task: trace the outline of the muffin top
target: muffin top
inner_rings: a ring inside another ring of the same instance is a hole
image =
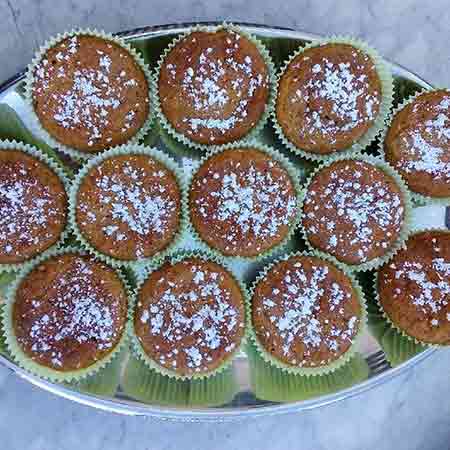
[[[15,295],[12,314],[14,332],[18,343],[23,352],[36,363],[58,371],[73,371],[86,368],[104,357],[114,349],[124,332],[127,315],[127,296],[122,282],[116,273],[109,267],[88,257],[72,253],[55,256],[39,264],[20,282]]]
[[[0,150],[0,264],[11,264],[23,262],[37,255],[47,249],[58,241],[66,225],[67,198],[64,186],[60,179],[47,164],[19,150]]]
[[[234,148],[214,155],[204,162],[194,176],[189,197],[191,219],[194,227],[204,241],[228,256],[255,256],[283,241],[298,213],[295,187],[287,170],[277,161],[268,154],[255,148]]]
[[[394,179],[380,168],[365,161],[353,160],[341,160],[333,163],[318,171],[308,186],[304,201],[302,220],[307,239],[315,247],[336,257],[339,261],[353,265],[362,264],[387,253],[398,239],[404,222],[405,214],[405,203],[400,188]]]
[[[135,332],[145,353],[160,366],[179,375],[186,376],[210,372],[217,368],[236,351],[239,346],[245,331],[244,298],[239,286],[231,274],[219,264],[196,257],[190,257],[174,264],[166,263],[159,269],[151,273],[139,291],[134,318]]]
[[[50,135],[63,145],[88,153],[97,152],[129,141],[146,122],[149,112],[149,86],[144,72],[135,59],[126,49],[112,41],[89,35],[75,35],[62,40],[46,51],[33,71],[32,98],[33,106],[41,124]]]
[[[181,195],[179,186],[174,174],[160,162],[150,156],[143,154],[111,156],[89,170],[82,180],[76,195],[76,222],[83,237],[100,252],[111,257],[123,260],[134,260],[150,257],[167,247],[173,240],[180,226]]]
[[[357,295],[348,276],[329,262],[310,256],[293,256],[286,260],[276,263],[260,281],[256,284],[252,300],[252,319],[257,338],[267,352],[282,363],[295,367],[318,367],[328,365],[348,351],[361,326],[361,306]]]
[[[425,343],[446,345],[450,344],[450,233],[446,232],[430,230],[412,235],[408,240],[406,248],[397,253],[392,260],[381,268],[378,275],[378,291],[381,306],[393,323],[407,334]]]
[[[255,44],[245,37],[233,31],[223,29],[213,32],[193,32],[178,42],[165,58],[160,71],[158,85],[162,112],[175,130],[190,140],[200,144],[212,144],[217,145],[238,140],[246,135],[258,122],[265,110],[269,94],[269,69]]]
[[[439,197],[450,197],[450,92],[446,90],[438,90],[421,94],[402,109],[396,113],[388,130],[384,143],[385,157],[401,174],[412,191],[426,196]]]
[[[338,43],[330,43],[306,49],[292,60],[280,78],[276,106],[276,118],[286,138],[297,147],[308,152],[318,154],[328,154],[346,149],[361,138],[373,125],[379,113],[382,99],[381,82],[372,59],[363,51],[348,44]]]

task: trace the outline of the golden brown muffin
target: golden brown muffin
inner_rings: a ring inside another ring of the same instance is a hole
[[[34,69],[33,75],[32,94],[33,106],[41,124],[52,137],[65,146],[87,153],[94,153],[129,141],[145,123],[149,114],[149,86],[144,72],[135,59],[126,49],[111,41],[90,35],[79,35],[65,38],[47,51]]]
[[[392,260],[379,270],[377,287],[381,306],[392,322],[400,329],[410,336],[424,343],[446,345],[450,345],[450,233],[430,230],[413,235],[408,239],[406,248],[397,253]]]
[[[180,188],[174,174],[160,162],[147,155],[137,154],[109,157],[92,168],[82,180],[76,196],[76,222],[82,235],[95,249],[108,256],[123,260],[135,260],[150,257],[163,250],[172,242],[180,226],[181,206],[181,195]]]
[[[175,130],[190,140],[200,144],[212,144],[217,145],[235,141],[247,135],[260,119],[266,108],[269,94],[269,70],[256,45],[245,37],[233,31],[220,29],[214,32],[193,32],[176,44],[166,57],[160,71],[158,83],[159,95],[162,112]]]
[[[61,372],[74,371],[88,367],[111,352],[118,343],[125,329],[127,314],[127,295],[122,282],[113,269],[91,258],[73,253],[53,257],[39,264],[20,282],[14,299],[13,312],[13,326],[15,335],[22,351],[36,363]]]
[[[276,106],[276,118],[286,138],[299,149],[316,154],[328,154],[346,149],[360,139],[373,125],[379,113],[382,99],[381,82],[372,59],[361,50],[348,44],[338,43],[330,43],[307,49],[292,60],[280,78]]]
[[[450,92],[446,90],[438,90],[421,94],[409,104],[395,114],[388,130],[384,143],[385,159],[398,170],[412,191],[426,196],[437,197],[450,197]]]
[[[13,264],[23,262],[39,254],[54,244],[59,240],[66,225],[67,203],[67,197],[63,183],[47,164],[19,150],[0,150],[0,264]]]
[[[348,276],[330,263],[313,256],[292,256],[287,260],[276,263],[256,285],[252,299],[252,324],[258,340],[267,352],[282,363],[295,367],[319,367],[328,365],[348,351],[361,326],[362,309],[357,295]]]
[[[405,218],[405,202],[400,188],[392,177],[379,168],[365,161],[344,160],[335,162],[319,171],[313,178],[307,189],[304,201],[302,220],[307,239],[316,248],[332,255],[342,262],[354,265],[364,263],[387,254],[399,238]]]
[[[286,236],[298,213],[295,187],[288,171],[269,155],[255,148],[238,148],[226,150],[211,157],[201,166],[194,176],[189,197],[191,221],[195,229],[204,241],[227,256],[256,256],[280,243]]]
[[[150,275],[139,291],[137,305],[134,316],[134,329],[143,350],[155,363],[181,376],[206,373],[213,371],[217,368],[237,350],[244,335],[245,325],[244,298],[239,286],[230,273],[217,263],[193,257],[174,264],[166,263]]]

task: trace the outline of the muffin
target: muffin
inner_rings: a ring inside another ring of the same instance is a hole
[[[176,166],[172,161],[156,150],[141,146],[125,147],[111,150],[94,159],[82,170],[73,186],[71,200],[73,208],[72,221],[77,234],[95,254],[118,261],[129,262],[150,258],[169,248],[175,241],[181,227],[182,194],[180,181],[174,171]]]
[[[226,256],[255,257],[268,251],[286,240],[291,231],[295,226],[298,215],[297,194],[295,172],[286,160],[272,150],[265,150],[257,143],[255,146],[238,146],[207,156],[193,176],[189,193],[190,218],[194,229],[203,241]]]
[[[181,141],[194,146],[225,144],[242,139],[262,123],[267,114],[270,89],[271,65],[267,51],[257,41],[236,29],[225,27],[219,27],[214,29],[197,29],[175,40],[161,60],[157,80],[157,89],[161,112],[160,122],[166,128]]]
[[[53,164],[36,149],[14,142],[0,142],[0,270],[17,266],[40,254],[61,240],[67,221],[67,197],[61,174],[56,172]]]
[[[344,42],[325,42],[308,46],[294,55],[282,71],[278,85],[275,113],[276,125],[285,141],[291,149],[313,159],[318,159],[330,154],[345,151],[366,137],[363,146],[368,144],[383,125],[384,115],[389,110],[392,93],[392,83],[376,54],[367,48]]]
[[[82,31],[59,36],[42,49],[29,70],[27,87],[32,108],[50,144],[55,144],[63,150],[68,149],[86,156],[143,136],[150,115],[148,70],[143,62],[131,48],[118,38],[86,31]]]
[[[173,262],[166,262],[150,274],[138,290],[136,307],[134,312],[133,325],[137,350],[146,363],[161,373],[181,378],[204,377],[221,370],[238,350],[245,333],[245,316],[244,293],[236,280],[223,266],[212,260],[194,254]]]
[[[394,326],[408,336],[422,343],[440,345],[450,345],[450,231],[429,230],[414,234],[408,240],[405,248],[398,252],[390,262],[382,266],[379,270],[376,284],[378,295],[379,303],[385,315]]]
[[[123,337],[127,318],[127,297],[124,285],[115,271],[106,265],[89,257],[69,250],[65,253],[51,256],[20,275],[19,280],[13,291],[4,316],[4,327],[7,333],[7,344],[15,359],[28,370],[51,379],[62,380],[74,379],[93,372],[106,363],[115,351]]]
[[[390,169],[375,159],[345,159],[337,160],[317,170],[313,175],[306,189],[303,205],[302,223],[305,237],[312,247],[330,255],[353,268],[360,269],[371,264],[381,264],[402,242],[407,229],[407,220],[409,213],[409,199],[399,177]]]
[[[281,368],[294,369],[305,369],[304,374],[313,369],[332,370],[339,364],[348,360],[352,346],[364,325],[365,313],[359,294],[348,275],[331,263],[314,256],[295,254],[270,266],[256,282],[253,291],[251,304],[252,312],[252,325],[257,346],[263,352],[263,357]]]
[[[441,89],[422,93],[402,106],[394,114],[384,141],[384,152],[385,158],[392,166],[396,168],[406,181],[411,191],[427,197],[438,198],[450,198],[450,94],[448,90]]]

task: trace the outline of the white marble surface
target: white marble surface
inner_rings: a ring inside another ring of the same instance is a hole
[[[441,351],[408,373],[362,396],[319,410],[247,421],[239,423],[203,424],[169,423],[146,419],[111,415],[78,405],[38,390],[0,368],[0,449],[5,450],[107,450],[204,449],[306,449],[378,449],[448,449],[450,436],[450,351]],[[0,80],[4,80],[26,65],[34,51],[48,36],[74,26],[93,26],[112,31],[153,24],[186,21],[228,19],[290,27],[320,33],[350,33],[368,40],[386,56],[406,66],[434,84],[450,85],[450,54],[448,48],[450,9],[444,0],[429,2],[413,0],[345,0],[340,1],[320,0],[285,0],[266,7],[261,0],[224,1],[202,0],[187,1],[157,0],[130,1],[122,0],[75,1],[35,0],[0,0],[1,9],[0,20]]]

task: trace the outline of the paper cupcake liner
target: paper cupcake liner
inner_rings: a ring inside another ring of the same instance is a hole
[[[42,152],[54,160],[64,169],[66,175],[69,179],[73,176],[73,172],[71,168],[66,165],[55,151],[41,140],[36,138],[24,124],[14,109],[9,106],[8,104],[0,103],[0,140],[19,141],[37,148]]]
[[[419,91],[423,91],[423,86],[418,84],[418,83],[409,79],[405,78],[401,76],[396,76],[394,79],[394,93],[393,104],[392,108],[396,108],[398,104],[402,102],[405,99],[413,95]]]
[[[67,203],[68,201],[70,184],[62,167],[54,160],[38,149],[30,145],[21,142],[5,140],[6,141],[0,141],[0,151],[18,150],[37,159],[48,166],[56,175],[61,181],[64,187],[67,197]],[[0,273],[7,272],[18,271],[25,265],[36,260],[39,256],[46,255],[54,249],[60,247],[68,235],[69,231],[68,223],[69,219],[68,214],[67,214],[65,227],[57,241],[47,249],[35,256],[23,262],[6,264],[0,264]]]
[[[381,83],[382,93],[381,103],[379,113],[373,124],[365,134],[345,150],[335,151],[328,154],[319,154],[304,150],[299,148],[295,145],[286,137],[282,128],[278,123],[276,115],[276,110],[277,94],[274,98],[271,108],[272,112],[271,117],[277,135],[286,147],[292,151],[309,160],[316,161],[324,161],[336,155],[347,157],[359,153],[369,145],[385,127],[385,121],[391,107],[393,98],[393,78],[389,67],[379,54],[366,43],[364,41],[344,36],[331,36],[305,45],[297,49],[285,63],[278,74],[276,82],[276,92],[278,93],[281,78],[291,62],[298,56],[311,48],[318,47],[325,44],[347,44],[352,46],[368,55],[374,63],[377,72]]]
[[[184,176],[179,167],[168,155],[156,149],[137,144],[126,144],[106,151],[87,161],[78,173],[73,182],[70,190],[69,201],[69,221],[73,232],[82,247],[103,261],[116,268],[121,267],[132,267],[138,264],[147,264],[154,260],[158,260],[169,254],[180,242],[184,231],[187,226],[187,198],[186,185]],[[84,178],[89,172],[93,168],[110,158],[121,155],[144,155],[149,156],[163,165],[174,174],[180,189],[181,196],[180,221],[178,231],[169,245],[164,249],[152,256],[136,260],[122,260],[106,254],[98,250],[89,242],[80,229],[76,221],[76,213],[77,193]]]
[[[309,39],[302,39],[290,37],[283,37],[281,36],[271,37],[257,36],[263,44],[268,50],[276,68],[282,67],[291,54],[297,50],[301,46],[307,45],[310,41]]]
[[[304,202],[309,186],[314,178],[320,171],[338,161],[346,160],[353,161],[362,161],[370,164],[380,169],[387,175],[396,182],[403,197],[405,213],[404,214],[404,220],[398,238],[388,251],[383,255],[360,264],[350,264],[340,261],[333,255],[322,250],[315,248],[309,241],[307,233],[301,221],[299,227],[303,234],[307,246],[312,251],[321,257],[330,261],[344,266],[350,271],[366,271],[374,269],[382,265],[388,261],[403,247],[405,242],[409,235],[412,221],[412,204],[409,192],[403,180],[397,172],[388,164],[380,158],[366,155],[359,155],[349,156],[335,155],[329,159],[326,163],[322,163],[316,170],[311,173],[305,184],[301,199],[302,203],[302,212],[303,210]]]
[[[15,279],[17,274],[15,272],[11,273],[3,272],[5,273],[0,273],[0,315],[7,298],[7,293]],[[4,355],[8,355],[7,347],[5,340],[5,334],[2,326],[0,322],[0,354]]]
[[[172,155],[175,159],[179,160],[183,160],[185,158],[196,161],[199,161],[202,155],[197,149],[189,146],[177,140],[164,128],[160,125],[159,132],[159,137],[162,143],[165,147],[168,153]]]
[[[431,343],[419,340],[415,337],[410,335],[404,330],[394,323],[384,309],[381,302],[378,291],[378,276],[379,272],[377,272],[374,278],[374,282],[372,287],[373,295],[375,301],[380,315],[383,320],[401,336],[404,340],[411,341],[415,344],[422,346],[422,349],[428,347],[434,347],[447,348],[450,346],[448,345]],[[436,231],[448,234],[450,236],[450,229],[432,228],[422,228],[424,229],[413,230],[415,231],[409,236],[412,237],[425,231]],[[390,342],[388,343],[393,346],[395,342],[391,341],[383,336],[382,340],[385,339]]]
[[[175,380],[167,376],[162,375],[154,370],[148,368],[143,361],[131,355],[125,370],[121,385],[123,392],[129,396],[146,403],[158,404],[162,405],[199,407],[200,406],[219,406],[230,402],[238,390],[238,386],[234,378],[232,367],[228,367],[223,371],[206,379],[188,380]]]
[[[397,366],[425,350],[428,347],[414,342],[413,340],[406,338],[386,321],[376,306],[377,312],[369,313],[369,328],[373,336],[374,336],[384,352],[386,359],[390,364],[393,367]]]
[[[317,162],[306,159],[302,157],[298,154],[291,151],[283,144],[276,134],[272,123],[267,123],[258,136],[256,140],[261,143],[273,148],[290,161],[290,162],[297,170],[300,182],[303,183],[311,171],[317,166]]]
[[[284,256],[271,262],[257,276],[250,289],[249,298],[247,305],[247,314],[249,318],[249,338],[260,358],[272,367],[281,372],[280,379],[285,375],[309,377],[312,378],[323,375],[333,373],[346,364],[353,358],[359,347],[361,339],[367,328],[367,317],[366,302],[364,294],[359,284],[353,274],[346,269],[346,267],[339,263],[330,262],[345,274],[350,281],[354,291],[358,299],[361,308],[360,325],[357,333],[354,337],[349,349],[335,360],[325,366],[317,367],[298,367],[287,364],[281,361],[269,353],[260,342],[253,327],[252,316],[252,300],[256,286],[263,280],[274,266],[293,257],[300,256],[315,256],[321,258],[314,252],[295,252]],[[289,378],[287,378],[285,383],[289,383]]]
[[[159,75],[163,64],[170,51],[182,40],[194,32],[215,32],[222,29],[234,32],[246,38],[255,45],[265,62],[268,69],[269,79],[269,94],[265,110],[253,128],[243,138],[233,141],[234,144],[238,144],[248,139],[255,138],[259,133],[268,119],[271,113],[270,109],[273,104],[273,98],[275,95],[275,69],[268,51],[256,37],[248,33],[239,27],[225,22],[218,26],[207,26],[197,25],[193,27],[188,31],[177,36],[165,50],[159,60],[152,82],[152,95],[155,100],[155,105],[156,115],[162,128],[173,138],[185,145],[198,150],[207,150],[214,146],[211,145],[198,143],[190,139],[186,136],[176,130],[167,119],[163,113],[160,102],[158,85]]]
[[[305,400],[339,391],[349,387],[365,380],[369,377],[369,368],[367,362],[359,353],[355,353],[351,359],[342,366],[331,373],[312,377],[283,373],[283,371],[268,364],[261,357],[253,345],[248,345],[247,352],[250,368],[250,382],[252,390],[257,398],[268,401],[281,402],[287,402]]]
[[[247,305],[249,303],[247,290],[243,282],[234,274],[225,261],[214,254],[206,251],[180,251],[170,257],[160,261],[149,269],[147,276],[138,276],[137,287],[130,303],[130,310],[128,327],[128,331],[132,352],[138,359],[144,363],[146,371],[152,370],[163,376],[176,381],[191,380],[202,380],[209,379],[213,376],[221,373],[231,366],[233,360],[246,343],[249,325],[249,319]],[[191,257],[214,262],[222,267],[230,273],[238,285],[243,296],[245,315],[244,321],[245,325],[245,331],[240,343],[235,348],[233,352],[229,353],[218,367],[206,373],[195,373],[188,375],[181,375],[160,365],[146,354],[134,331],[134,313],[140,289],[145,281],[152,272],[157,270],[165,263],[175,264]]]
[[[2,311],[2,326],[5,334],[7,350],[11,354],[14,361],[21,367],[31,373],[47,380],[58,382],[73,382],[82,380],[89,376],[96,374],[115,359],[127,342],[127,331],[125,326],[121,337],[119,341],[109,354],[87,367],[82,369],[62,372],[39,364],[26,355],[18,343],[15,334],[12,319],[12,311],[16,293],[19,286],[23,279],[35,268],[43,262],[52,257],[63,255],[69,253],[74,253],[82,255],[88,254],[75,247],[69,247],[61,249],[55,249],[45,255],[41,255],[35,261],[24,266],[13,283],[8,291],[7,298]],[[122,281],[129,300],[130,289],[126,281],[119,272],[116,272]]]
[[[408,105],[414,102],[417,98],[423,94],[439,90],[447,90],[450,94],[450,90],[443,88],[425,89],[421,88],[421,90],[415,94],[410,96],[397,105],[389,114],[386,120],[387,125],[380,135],[378,146],[379,153],[383,159],[388,164],[392,165],[386,158],[384,147],[384,142],[393,120],[396,115]],[[413,191],[409,186],[407,181],[403,176],[402,178],[410,192],[413,202],[418,206],[422,206],[432,204],[446,206],[450,205],[450,197],[434,197]],[[401,177],[400,171],[399,173]]]
[[[158,122],[155,120],[153,120],[150,128],[145,136],[142,141],[142,145],[149,147],[158,147],[157,143],[159,139],[160,129]]]
[[[193,172],[187,181],[188,191],[188,230],[197,242],[219,257],[240,261],[255,262],[266,258],[270,258],[273,254],[278,252],[285,248],[288,243],[292,238],[294,233],[297,228],[300,221],[301,207],[301,189],[299,181],[298,171],[288,159],[274,149],[257,141],[249,141],[239,144],[230,144],[209,150],[201,160],[195,172]],[[295,217],[289,227],[289,231],[281,242],[255,256],[229,256],[222,253],[221,250],[210,245],[201,237],[192,222],[189,201],[189,197],[193,180],[200,167],[208,161],[212,157],[226,150],[239,148],[253,148],[259,150],[273,158],[288,174],[293,184],[297,200],[297,212]]]
[[[102,152],[90,153],[81,151],[67,146],[56,139],[42,126],[34,109],[32,93],[33,79],[34,70],[46,53],[50,49],[63,40],[69,37],[85,35],[96,37],[110,41],[126,50],[134,59],[143,72],[147,81],[149,93],[149,113],[147,118],[143,125],[136,133],[126,144],[136,143],[143,139],[151,127],[154,117],[154,99],[151,92],[152,76],[149,68],[139,53],[121,38],[97,29],[75,29],[51,38],[37,51],[32,61],[28,66],[25,82],[25,99],[33,119],[36,131],[41,138],[51,147],[56,148],[65,153],[76,160],[85,160],[96,156]]]
[[[118,389],[120,382],[123,361],[128,353],[128,349],[124,346],[113,360],[109,362],[106,366],[98,371],[98,372],[83,379],[65,384],[70,388],[81,392],[106,397],[114,397]]]

